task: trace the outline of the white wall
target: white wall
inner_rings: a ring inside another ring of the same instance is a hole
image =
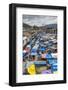
[[[68,84],[63,84],[49,85],[34,86],[32,87],[33,86],[22,87],[18,87],[14,88],[16,87],[13,88],[9,86],[8,85],[8,75],[9,65],[8,67],[9,61],[9,51],[8,53],[9,49],[9,41],[8,43],[9,37],[9,7],[8,7],[10,3],[18,3],[33,4],[37,4],[48,5],[52,5],[67,6],[68,8],[68,0],[0,0],[0,90],[5,90],[5,89],[10,90],[14,89],[13,90],[17,89],[18,90],[20,89],[23,90],[21,89],[25,90],[23,89],[28,90],[26,89],[35,90],[35,89],[42,90],[40,89],[44,90],[47,89],[48,90],[55,89],[55,90],[59,89],[60,90],[65,90],[63,89],[67,90],[68,88]],[[67,13],[68,15],[68,12]],[[68,19],[67,20],[68,22]],[[68,34],[68,31],[67,32]]]

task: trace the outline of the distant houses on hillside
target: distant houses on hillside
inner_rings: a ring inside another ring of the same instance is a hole
[[[23,31],[27,32],[25,31],[31,32],[35,32],[42,31],[42,30],[47,33],[57,34],[57,24],[51,24],[43,26],[35,26],[37,25],[31,26],[27,24],[23,23]]]

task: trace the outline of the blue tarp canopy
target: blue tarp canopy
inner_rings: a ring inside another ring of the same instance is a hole
[[[45,51],[47,49],[44,47],[40,47],[41,52],[42,51]]]
[[[35,61],[34,64],[38,64],[41,65],[39,64],[46,65],[46,61]]]
[[[37,55],[37,50],[36,49],[32,49],[31,51],[31,55]]]
[[[31,52],[32,53],[36,53],[37,50],[36,49],[32,49]]]
[[[37,53],[31,53],[31,55],[37,55]]]
[[[53,58],[51,54],[46,54],[46,58],[50,58],[48,59]]]

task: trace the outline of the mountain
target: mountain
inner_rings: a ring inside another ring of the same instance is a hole
[[[28,28],[26,27],[31,28],[31,26],[27,24],[23,23],[23,27]]]
[[[50,24],[45,26],[47,27],[45,28],[50,29],[57,29],[57,24]]]
[[[48,29],[46,30],[50,29],[54,29],[57,30],[57,24],[50,24],[42,26],[37,27],[39,26],[31,26],[25,23],[23,23],[23,30],[25,31],[32,30],[32,28],[35,30],[39,30],[39,29],[43,30]]]
[[[32,27],[30,25],[23,23],[23,30],[26,31],[31,30]]]
[[[49,24],[47,25],[39,27],[44,30],[47,29],[57,29],[57,24]]]

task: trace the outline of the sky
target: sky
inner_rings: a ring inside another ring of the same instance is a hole
[[[29,24],[29,25],[33,26],[34,25],[38,26],[42,26],[50,24],[57,24],[57,17],[56,16],[52,16],[40,15],[23,15],[23,23]]]

